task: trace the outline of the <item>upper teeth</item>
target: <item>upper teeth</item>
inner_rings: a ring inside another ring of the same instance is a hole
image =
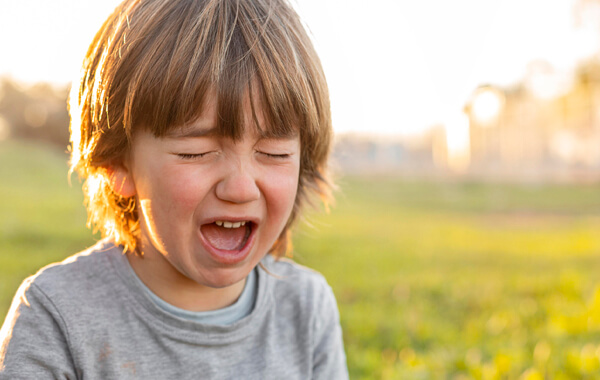
[[[238,228],[245,225],[247,221],[239,222],[219,221],[215,221],[215,224],[227,228]]]

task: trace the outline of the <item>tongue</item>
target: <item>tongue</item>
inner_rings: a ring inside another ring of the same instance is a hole
[[[245,239],[247,227],[231,228],[220,227],[213,223],[204,225],[201,228],[202,233],[208,242],[214,247],[221,250],[237,250],[241,248]]]

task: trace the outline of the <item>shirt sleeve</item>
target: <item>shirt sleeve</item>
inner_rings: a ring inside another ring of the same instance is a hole
[[[17,379],[76,379],[77,377],[72,358],[69,350],[68,339],[64,322],[51,300],[33,283],[31,277],[22,284],[14,298],[8,314],[0,331],[0,380]]]
[[[319,310],[318,317],[315,321],[315,338],[313,374],[312,378],[322,380],[340,380],[349,378],[347,367],[342,335],[342,330],[340,325],[338,307],[333,292],[329,286],[325,284],[325,289]]]

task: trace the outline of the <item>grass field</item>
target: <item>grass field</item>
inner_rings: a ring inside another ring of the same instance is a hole
[[[415,182],[390,178],[341,178],[338,202],[329,215],[313,213],[309,218],[312,226],[302,225],[295,238],[295,260],[324,272],[336,294],[340,308],[351,379],[600,379],[600,185],[518,185]],[[65,154],[28,143],[0,143],[0,319],[4,316],[19,282],[43,265],[65,257],[93,243],[95,239],[86,228],[79,185],[74,177],[72,189],[67,184]]]

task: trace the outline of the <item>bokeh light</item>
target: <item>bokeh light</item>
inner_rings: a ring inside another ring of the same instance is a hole
[[[493,121],[499,117],[503,104],[503,95],[498,90],[488,87],[484,87],[477,90],[473,95],[472,108],[473,115],[476,119],[479,122],[483,125],[491,125]]]

